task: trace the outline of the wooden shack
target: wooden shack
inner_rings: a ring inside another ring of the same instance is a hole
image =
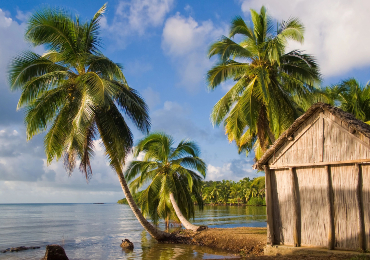
[[[284,245],[325,247],[329,249],[362,250],[370,250],[370,126],[357,119],[351,114],[324,103],[317,103],[310,108],[300,117],[282,134],[253,167],[265,171],[266,175],[266,190],[268,237],[268,243],[274,245]]]

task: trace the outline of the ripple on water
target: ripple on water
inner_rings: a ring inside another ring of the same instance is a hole
[[[64,246],[69,259],[87,259],[92,260],[107,259],[221,259],[235,257],[224,251],[191,245],[165,244],[156,243],[142,228],[127,205],[109,204],[15,204],[11,205],[0,205],[0,250],[17,246],[42,246],[40,249],[24,251],[12,253],[0,254],[0,259],[39,259],[44,255],[46,244],[59,244]],[[207,225],[211,227],[234,227],[247,226],[266,227],[266,207],[205,206],[203,213],[196,210],[194,223],[201,225]],[[130,252],[126,252],[119,247],[120,241],[127,238],[134,243],[135,249]],[[163,222],[159,226],[163,228]]]

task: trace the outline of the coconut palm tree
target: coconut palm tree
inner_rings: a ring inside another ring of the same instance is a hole
[[[209,57],[218,56],[218,63],[207,72],[208,89],[213,90],[222,83],[232,79],[236,83],[215,105],[211,114],[211,119],[214,125],[218,125],[223,122],[229,141],[236,141],[240,153],[245,150],[247,154],[255,148],[256,159],[260,157],[270,144],[303,112],[296,101],[305,99],[308,103],[312,99],[316,84],[320,83],[320,75],[318,66],[313,57],[298,50],[286,52],[286,47],[289,40],[303,43],[304,28],[298,19],[294,18],[278,23],[274,31],[273,21],[267,15],[265,7],[262,7],[259,14],[254,10],[250,10],[253,26],[248,26],[244,20],[238,16],[232,20],[230,30],[229,37],[224,36],[218,41],[212,44],[209,49]],[[236,42],[232,39],[236,36],[242,38],[240,42]]]
[[[54,160],[64,159],[64,164],[68,173],[72,174],[78,159],[80,163],[79,168],[87,179],[91,177],[92,171],[90,163],[94,150],[94,141],[100,138],[111,166],[117,174],[124,193],[130,206],[138,220],[149,233],[158,240],[171,239],[171,235],[156,229],[145,219],[134,201],[124,178],[122,169],[125,159],[133,144],[133,135],[121,113],[125,114],[139,130],[145,133],[149,132],[150,124],[147,105],[135,90],[129,87],[122,72],[122,67],[103,55],[100,50],[101,42],[99,35],[101,18],[106,8],[105,4],[94,16],[90,21],[82,22],[78,17],[74,18],[67,11],[60,9],[43,9],[32,14],[28,22],[26,33],[26,39],[34,46],[43,46],[47,51],[42,55],[27,51],[14,58],[9,68],[9,79],[12,90],[21,90],[21,95],[17,107],[26,109],[25,121],[28,140],[44,131],[48,131],[43,141],[48,165]]]
[[[125,172],[125,176],[128,181],[131,181],[130,186],[132,193],[136,191],[149,183],[149,186],[143,191],[140,199],[142,202],[142,210],[150,215],[154,215],[163,216],[167,208],[173,208],[178,218],[186,229],[197,231],[200,227],[190,223],[187,219],[194,216],[194,204],[192,198],[194,196],[200,208],[204,207],[201,195],[201,181],[206,175],[206,164],[199,157],[200,153],[200,149],[195,143],[188,140],[183,140],[174,148],[174,141],[172,137],[163,133],[153,133],[140,140],[134,150],[134,156],[137,157],[141,153],[145,154],[143,161],[132,161]]]
[[[327,96],[329,101],[332,105],[336,105],[340,108],[345,111],[353,114],[356,118],[370,124],[370,87],[369,83],[364,86],[359,83],[355,78],[351,78],[343,81],[337,85],[325,88],[324,91]]]
[[[236,199],[237,200],[237,204],[240,205],[240,203],[243,197],[243,189],[241,183],[233,183],[233,184],[230,189],[230,196]]]

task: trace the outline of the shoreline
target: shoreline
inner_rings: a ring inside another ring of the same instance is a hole
[[[370,255],[363,256],[359,254],[354,256],[353,251],[348,251],[348,253],[336,253],[335,250],[323,253],[319,251],[314,251],[309,253],[296,255],[297,254],[268,256],[264,255],[264,249],[267,244],[267,228],[249,227],[239,227],[235,228],[210,228],[206,230],[195,232],[188,230],[182,230],[177,233],[178,236],[185,238],[185,244],[189,244],[207,247],[227,251],[236,256],[234,259],[246,259],[244,258],[253,259],[284,259],[289,260],[293,259],[322,260],[330,259],[331,260],[342,260],[346,259],[355,260],[361,260],[370,259]]]

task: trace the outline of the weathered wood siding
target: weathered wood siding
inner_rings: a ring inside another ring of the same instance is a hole
[[[318,112],[313,115],[301,125],[299,129],[295,132],[292,141],[286,141],[284,145],[278,149],[270,159],[268,165],[275,167],[287,165],[292,165],[323,162],[335,162],[360,159],[370,159],[370,140],[359,132],[350,133],[349,125],[342,121],[325,111],[325,112]]]
[[[288,169],[284,170],[275,170],[271,171],[271,179],[272,197],[274,216],[274,223],[275,243],[278,244],[282,244],[293,245],[294,242],[293,237],[293,208],[292,185],[292,180],[290,177],[290,173]]]
[[[317,112],[304,122],[289,140],[275,152],[268,162],[271,176],[271,199],[274,219],[273,225],[275,244],[294,245],[294,224],[299,223],[299,236],[301,245],[333,248],[331,241],[334,241],[334,249],[343,249],[358,250],[361,246],[361,234],[360,230],[364,230],[367,251],[370,249],[370,165],[359,159],[370,159],[370,139],[350,128],[347,124],[328,112],[324,112]],[[293,193],[293,179],[297,183],[296,187],[299,203],[295,204]],[[294,216],[294,206],[300,208]],[[330,229],[334,225],[334,232],[330,233]],[[357,167],[352,160],[361,165]],[[299,222],[295,222],[298,213]],[[347,161],[346,164],[336,163]],[[330,208],[330,198],[333,201]],[[327,161],[330,165],[325,167]],[[289,168],[295,168],[292,172]],[[320,166],[314,164],[319,162]]]
[[[370,250],[370,165],[362,165],[363,186],[362,188],[363,194],[364,215],[365,227],[365,233],[367,245],[367,249]]]
[[[280,165],[303,163],[312,162],[319,162],[319,155],[317,151],[320,144],[319,135],[320,123],[318,119],[319,113],[316,113],[309,119],[301,125],[294,135],[294,139],[285,143],[272,157],[269,161],[269,165],[279,166]]]
[[[358,209],[356,199],[356,187],[358,181],[354,165],[332,165],[331,167],[334,196],[334,208],[335,242],[335,248],[346,249],[358,249],[359,247]]]
[[[298,179],[301,220],[301,245],[311,245],[323,247],[327,246],[328,229],[329,217],[328,213],[327,186],[326,172],[324,167],[319,167],[311,168],[306,167],[295,169]],[[271,170],[271,176],[272,196],[274,215],[274,221],[275,243],[280,244],[293,245],[293,205],[292,182],[288,168],[283,170]]]
[[[328,187],[327,174],[324,167],[306,167],[302,168],[296,168],[297,177],[298,179],[300,199],[301,217],[301,245],[311,245],[323,247],[326,247],[328,242],[328,228],[329,218],[328,211],[329,203],[327,199],[327,189]]]
[[[324,114],[325,118],[324,122],[324,162],[341,161],[361,159],[365,159],[370,158],[369,140],[361,134],[357,133],[352,134],[348,131],[350,130],[346,123],[338,119],[331,114],[327,115]]]

